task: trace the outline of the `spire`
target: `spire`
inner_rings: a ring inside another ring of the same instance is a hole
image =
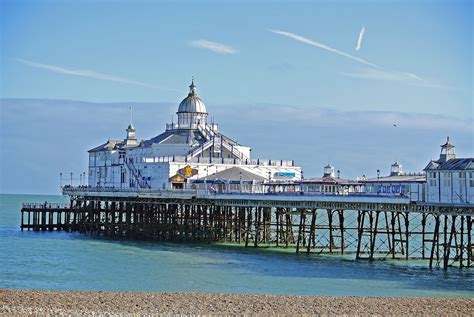
[[[133,126],[133,110],[132,106],[129,107],[130,115],[130,121],[129,125],[127,129],[127,131],[130,130],[135,130]]]
[[[133,119],[132,113],[133,114],[132,109],[133,111],[132,106],[129,107],[130,115],[130,122],[128,127],[127,130],[126,128],[127,136],[125,140],[125,145],[128,146],[134,146],[138,144],[137,142],[136,133],[135,135],[136,130],[134,129],[132,121]]]
[[[196,93],[196,87],[194,83],[194,76],[192,76],[192,82],[190,86],[189,85],[190,90],[190,94],[193,95],[197,94]]]

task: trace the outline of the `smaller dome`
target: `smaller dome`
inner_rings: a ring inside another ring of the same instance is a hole
[[[179,105],[178,112],[176,113],[207,113],[207,110],[205,105],[203,101],[197,96],[196,89],[196,85],[195,87],[194,82],[193,80],[190,86],[189,85],[190,91],[188,95],[185,99],[183,99]]]

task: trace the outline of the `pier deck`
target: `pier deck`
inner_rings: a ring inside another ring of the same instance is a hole
[[[474,204],[451,205],[414,203],[406,197],[389,197],[362,195],[302,195],[298,193],[268,194],[235,193],[231,194],[213,194],[191,190],[147,190],[123,191],[114,189],[64,188],[63,193],[71,198],[70,204],[24,204],[22,209],[21,230],[60,230],[77,231],[92,235],[133,239],[185,242],[228,242],[257,247],[294,248],[296,253],[319,254],[354,254],[356,259],[403,259],[423,259],[429,266],[456,267],[473,267],[473,240]]]

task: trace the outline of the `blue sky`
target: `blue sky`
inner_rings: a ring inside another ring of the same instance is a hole
[[[136,125],[143,139],[160,133],[187,90],[191,76],[195,76],[200,95],[205,101],[211,116],[215,115],[225,132],[253,147],[255,153],[274,158],[293,156],[313,175],[319,174],[321,165],[329,160],[340,163],[351,178],[374,170],[368,145],[353,146],[361,153],[352,153],[354,159],[345,159],[347,151],[334,145],[347,143],[358,132],[361,138],[370,137],[382,166],[389,165],[396,152],[421,159],[404,165],[418,171],[438,150],[438,146],[449,133],[458,144],[458,152],[472,157],[473,150],[472,15],[472,1],[324,1],[300,2],[264,1],[257,3],[246,1],[161,1],[3,1],[0,9],[1,39],[2,155],[2,181],[10,177],[10,166],[28,166],[19,155],[24,138],[47,142],[41,152],[72,142],[77,156],[85,156],[88,148],[109,137],[121,138],[124,123],[119,122],[129,102],[150,103],[136,108]],[[35,132],[50,118],[56,118],[55,131],[74,129],[68,137],[75,136],[73,142],[58,132],[53,139],[43,140]],[[87,112],[66,108],[58,108],[55,102],[40,102],[45,99],[88,101]],[[54,173],[62,165],[72,168],[59,158],[45,158],[42,173]],[[21,113],[35,109],[22,119],[26,126],[14,125],[15,112]],[[423,154],[418,143],[421,138],[429,139]],[[359,51],[355,47],[363,26],[365,30]],[[400,132],[393,132],[391,121],[397,121]],[[86,128],[88,124],[103,125],[101,130]],[[284,152],[279,144],[269,144],[284,139]],[[14,191],[22,189],[19,182]]]

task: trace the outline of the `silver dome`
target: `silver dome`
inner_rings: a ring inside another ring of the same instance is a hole
[[[178,112],[176,113],[207,113],[206,107],[203,101],[197,96],[196,91],[196,85],[195,87],[194,82],[193,80],[190,86],[189,85],[190,91],[188,95],[185,99],[183,99],[179,105]]]

